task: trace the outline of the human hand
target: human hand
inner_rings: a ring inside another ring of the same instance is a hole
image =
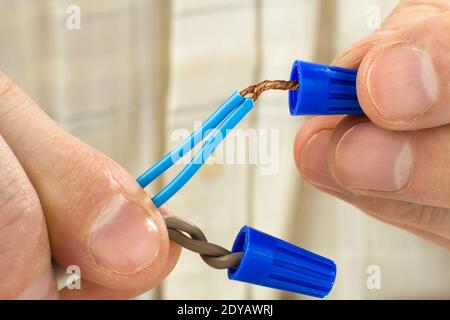
[[[40,108],[4,75],[0,73],[0,278],[0,299],[22,298],[27,299],[89,298],[98,299],[130,298],[148,290],[162,281],[173,268],[179,256],[180,248],[169,241],[162,214],[167,214],[166,209],[156,209],[147,195],[127,172],[116,163],[58,127]],[[57,290],[51,265],[51,258],[64,267],[75,264],[81,269],[81,290]]]
[[[450,31],[450,1],[402,1],[383,24],[380,31],[360,41],[348,49],[334,61],[334,65],[358,70],[357,83],[358,99],[368,118],[351,116],[315,117],[299,130],[294,146],[296,164],[304,178],[318,188],[350,203],[376,218],[407,230],[450,249]]]

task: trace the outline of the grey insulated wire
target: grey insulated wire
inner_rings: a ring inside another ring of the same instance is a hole
[[[169,216],[164,218],[167,227],[170,240],[174,241],[183,247],[194,252],[199,253],[203,260],[210,266],[217,269],[226,269],[236,267],[239,265],[242,257],[242,252],[231,253],[230,251],[218,245],[208,242],[206,237],[202,231],[194,224],[181,218],[173,216]],[[189,238],[186,234],[190,236]]]

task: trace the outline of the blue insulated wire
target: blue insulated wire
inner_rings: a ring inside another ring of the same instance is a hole
[[[159,161],[147,170],[136,179],[138,183],[143,189],[152,182],[188,152],[194,148],[197,144],[203,140],[208,131],[214,128],[228,116],[232,110],[233,110],[245,100],[238,92],[234,92],[212,115],[207,118],[201,127],[196,130],[188,137],[177,145],[172,151],[167,154]]]
[[[249,99],[245,99],[244,102],[234,109],[217,127],[199,151],[176,177],[159,192],[152,199],[156,207],[159,207],[167,201],[187,183],[206,161],[216,148],[223,140],[227,135],[245,116],[253,107],[253,100]]]

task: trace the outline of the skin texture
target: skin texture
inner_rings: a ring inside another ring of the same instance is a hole
[[[411,1],[402,1],[383,24],[381,30],[357,42],[335,59],[334,65],[358,70],[357,84],[358,98],[367,117],[314,117],[298,131],[294,147],[295,161],[300,172],[306,180],[321,190],[350,203],[378,219],[397,226],[450,249],[450,148],[448,142],[450,138],[450,58],[448,54],[450,47],[450,1]]]
[[[148,290],[161,282],[175,266],[180,252],[179,246],[169,241],[163,215],[169,214],[166,208],[155,208],[147,194],[123,168],[113,161],[58,127],[34,102],[4,75],[0,73],[0,176],[0,275],[0,299],[48,299],[71,298],[84,299],[109,298],[130,298]],[[70,265],[77,265],[81,268],[82,289],[57,291],[51,266],[51,258],[64,268]]]

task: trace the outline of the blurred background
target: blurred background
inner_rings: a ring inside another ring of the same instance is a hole
[[[71,0],[0,0],[0,68],[40,104],[53,119],[73,134],[111,157],[136,176],[176,144],[170,134],[181,127],[192,131],[195,122],[204,119],[232,92],[264,79],[288,79],[292,62],[297,59],[328,63],[343,49],[376,29],[398,2],[392,0]],[[211,164],[204,167],[189,184],[168,203],[173,212],[196,223],[212,241],[229,247],[240,228],[246,224],[290,241],[334,260],[338,269],[336,284],[329,298],[339,299],[380,298],[450,298],[450,255],[445,250],[394,227],[380,222],[306,184],[297,172],[292,154],[295,132],[307,119],[289,117],[286,92],[271,92],[261,96],[252,114],[239,127],[279,131],[278,171],[274,174],[262,175],[261,164]],[[209,269],[196,254],[184,251],[176,268],[163,284],[140,298],[181,299],[260,299],[283,298],[304,299],[304,297],[227,281],[226,272]],[[179,166],[151,187],[148,192],[156,192],[179,170]],[[380,276],[378,289],[366,283],[375,269]],[[79,10],[80,26],[69,22]],[[241,152],[247,152],[252,147],[245,144]]]

